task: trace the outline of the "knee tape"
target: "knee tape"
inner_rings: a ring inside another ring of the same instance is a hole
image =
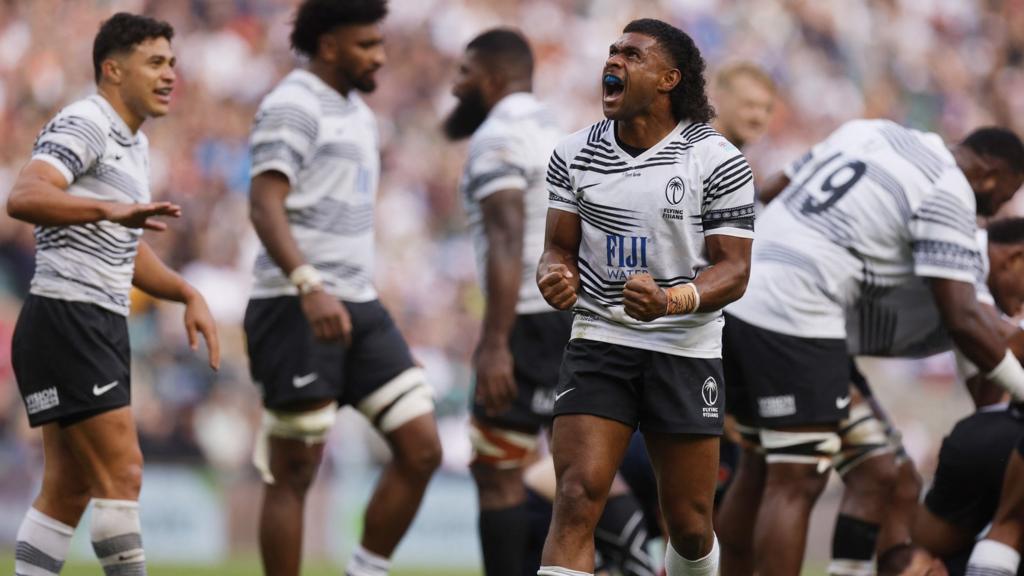
[[[819,473],[824,473],[830,468],[832,459],[841,447],[841,441],[839,435],[834,432],[791,432],[762,429],[760,434],[762,445],[765,451],[767,463],[793,463],[815,465]]]
[[[308,444],[322,443],[337,419],[338,406],[336,402],[332,402],[326,406],[313,411],[303,412],[288,412],[265,410],[254,448],[253,462],[266,484],[274,484],[269,462],[269,438],[274,437],[305,441]]]
[[[382,433],[389,433],[416,418],[434,412],[434,400],[433,391],[426,382],[424,370],[417,368],[410,368],[393,379],[358,403],[356,409],[361,413]]]
[[[891,440],[886,424],[877,417],[868,403],[862,403],[852,407],[848,418],[840,422],[841,451],[834,456],[832,464],[838,473],[843,476],[855,468],[861,463],[875,456],[895,452],[895,446]]]
[[[530,434],[493,427],[474,420],[470,422],[469,434],[473,449],[472,464],[480,464],[499,469],[511,469],[523,466],[536,449],[538,442],[537,434]]]

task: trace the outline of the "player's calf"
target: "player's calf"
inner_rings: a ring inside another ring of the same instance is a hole
[[[528,547],[530,514],[527,508],[523,466],[534,452],[537,442],[537,435],[502,429],[473,419],[470,425],[470,438],[474,451],[470,470],[477,488],[479,509],[478,527],[484,563],[484,573],[488,576],[520,576],[523,572],[523,551]],[[550,485],[554,485],[552,469]]]

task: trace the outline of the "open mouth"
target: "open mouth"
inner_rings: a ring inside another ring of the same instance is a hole
[[[611,73],[606,73],[603,77],[603,85],[604,95],[603,100],[607,103],[613,102],[619,99],[625,91],[625,83],[623,79]]]
[[[154,94],[156,94],[158,101],[165,104],[169,104],[171,99],[170,97],[173,87],[166,87],[154,90]]]

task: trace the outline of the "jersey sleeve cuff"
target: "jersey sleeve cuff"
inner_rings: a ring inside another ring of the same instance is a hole
[[[58,170],[65,179],[68,185],[74,182],[75,178],[71,170],[60,160],[48,154],[37,154],[32,156],[31,160],[39,160],[51,165]]]
[[[288,181],[290,186],[294,187],[296,184],[296,177],[293,168],[287,162],[276,160],[269,160],[258,165],[254,165],[250,171],[250,179],[267,172],[278,172],[284,175]]]
[[[754,231],[747,229],[731,227],[718,227],[704,232],[704,236],[723,235],[734,236],[736,237],[754,239]]]
[[[973,273],[960,269],[954,269],[925,265],[916,265],[913,272],[917,276],[927,278],[936,278],[964,282],[974,286],[977,279]]]
[[[520,191],[525,191],[528,186],[526,179],[519,176],[507,176],[493,180],[478,188],[473,192],[473,196],[478,200],[482,200],[500,191],[509,189]]]

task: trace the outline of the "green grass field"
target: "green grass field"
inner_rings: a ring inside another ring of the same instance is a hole
[[[249,560],[237,560],[218,566],[205,566],[152,564],[147,567],[149,576],[258,576],[262,573],[256,559]],[[404,569],[399,568],[392,571],[391,576],[480,576],[478,571],[426,570]],[[62,576],[102,576],[102,571],[96,562],[76,562],[67,564],[62,572]],[[340,567],[324,564],[312,564],[303,568],[303,576],[338,576],[343,572]],[[0,574],[13,574],[13,557],[9,552],[0,556]]]

